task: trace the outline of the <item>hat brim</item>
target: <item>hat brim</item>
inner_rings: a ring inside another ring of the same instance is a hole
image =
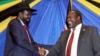
[[[25,10],[30,10],[32,12],[36,12],[38,10],[34,9],[28,8],[23,8],[22,10],[21,8],[18,12]]]
[[[38,10],[34,9],[28,9],[32,11],[32,12],[36,12]]]
[[[31,9],[28,8],[24,8],[26,9],[22,9],[18,11],[29,10],[32,12],[36,12],[38,10],[34,9],[29,8]]]
[[[25,9],[21,9],[16,11],[15,13],[11,14],[11,16],[17,16],[18,14],[18,12],[25,10],[29,10],[34,13],[34,12],[38,11],[35,9],[31,9],[27,8]]]

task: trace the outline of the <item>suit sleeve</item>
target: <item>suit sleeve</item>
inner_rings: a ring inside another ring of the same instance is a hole
[[[21,26],[16,24],[15,22],[11,23],[10,23],[9,27],[10,33],[12,36],[12,37],[14,44],[26,49],[30,51],[35,52],[37,51],[36,44],[31,43],[31,44],[26,41],[25,38],[25,34],[24,36],[21,28],[20,29]]]
[[[94,56],[100,56],[100,37],[98,33],[97,28],[93,27],[92,30],[92,34],[91,34],[93,46],[94,54]]]
[[[61,49],[61,38],[63,38],[64,33],[62,32],[60,37],[56,43],[53,47],[49,49],[49,54],[48,52],[47,56],[59,56]]]

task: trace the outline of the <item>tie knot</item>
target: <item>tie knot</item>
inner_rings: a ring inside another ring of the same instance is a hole
[[[75,29],[76,28],[71,29],[74,31]]]
[[[71,28],[71,31],[75,31],[75,28]]]
[[[25,25],[22,26],[26,29],[27,29],[27,26]]]

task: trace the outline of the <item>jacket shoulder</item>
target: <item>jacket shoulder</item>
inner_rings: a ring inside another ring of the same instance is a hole
[[[88,29],[97,29],[95,26],[85,25],[82,26]]]

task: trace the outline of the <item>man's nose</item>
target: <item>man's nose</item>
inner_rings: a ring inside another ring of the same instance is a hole
[[[68,16],[67,21],[71,21],[71,18],[69,17]]]
[[[32,17],[30,16],[29,14],[28,18]]]

